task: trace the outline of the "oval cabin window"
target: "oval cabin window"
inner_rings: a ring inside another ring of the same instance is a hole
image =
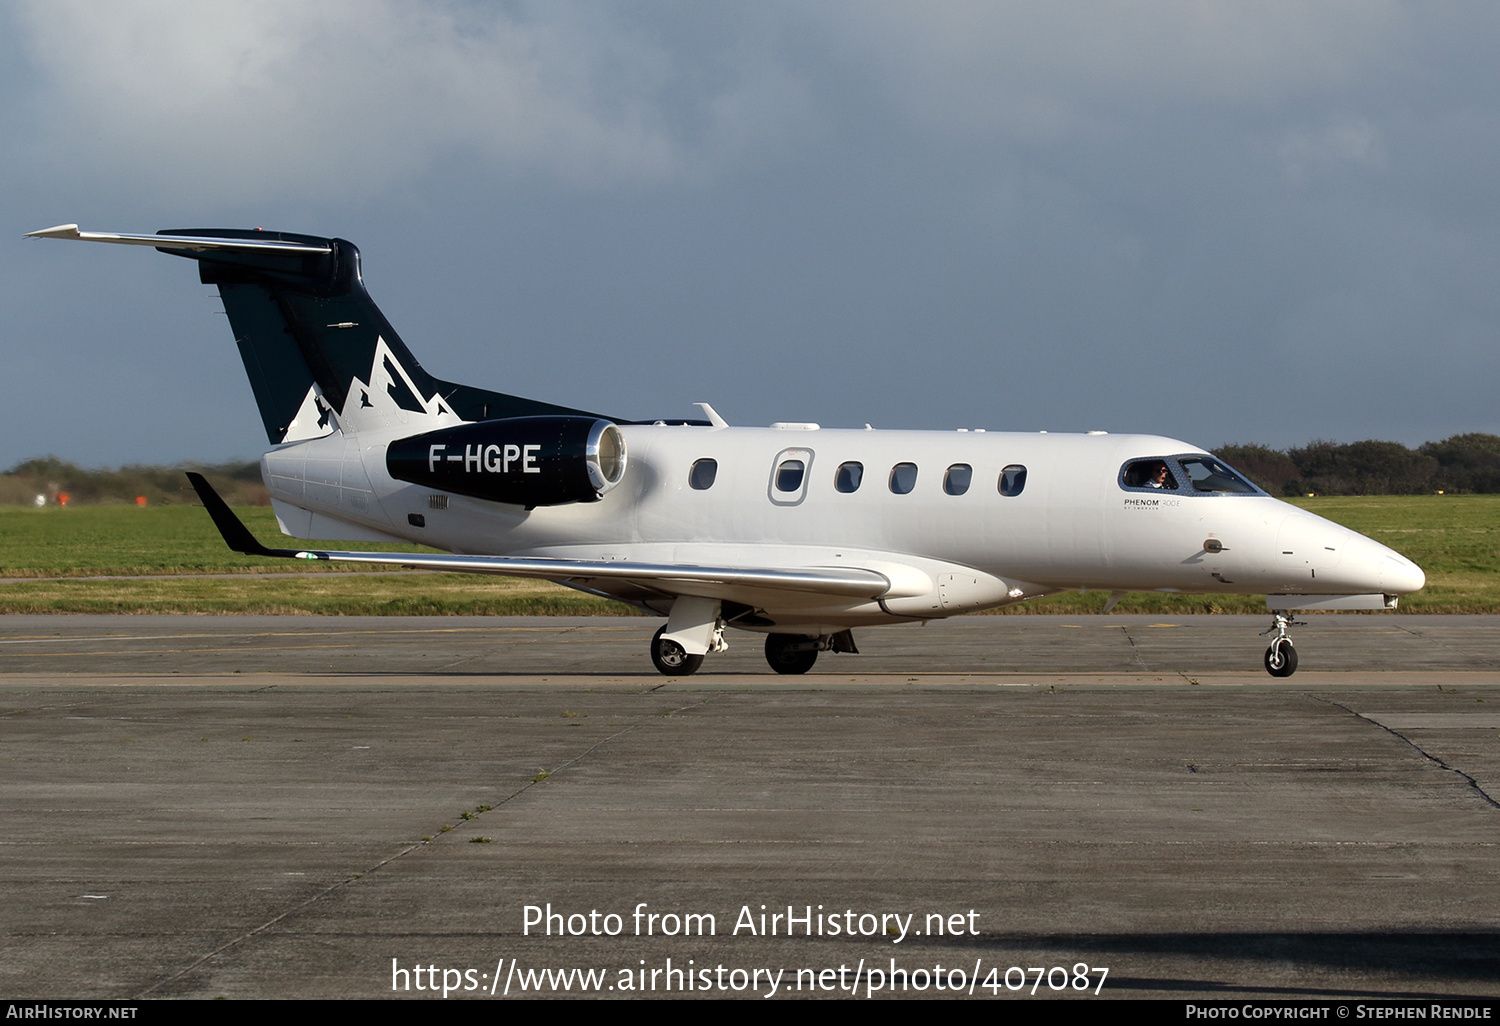
[[[914,463],[899,463],[892,469],[889,482],[890,491],[896,494],[908,494],[914,489],[917,478],[918,468]]]
[[[1027,473],[1026,467],[1019,465],[1012,465],[1004,468],[999,479],[999,492],[1005,496],[1016,496],[1022,493],[1025,486]]]
[[[691,467],[689,481],[691,489],[698,490],[706,490],[712,487],[716,479],[717,463],[715,459],[710,458],[698,459]]]
[[[964,495],[969,489],[972,478],[972,467],[967,464],[956,464],[949,467],[944,477],[944,491],[950,495]]]

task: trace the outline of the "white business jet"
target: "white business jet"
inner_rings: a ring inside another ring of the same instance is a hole
[[[1293,609],[1394,609],[1397,596],[1421,589],[1424,571],[1384,545],[1270,497],[1220,460],[1185,441],[1144,435],[827,430],[809,422],[733,427],[703,402],[704,420],[630,421],[438,380],[423,370],[370,298],[361,279],[359,250],[344,240],[256,230],[194,229],[139,235],[84,232],[65,224],[30,236],[145,246],[197,261],[201,281],[218,287],[272,447],[261,463],[281,530],[294,538],[422,543],[447,555],[267,548],[254,538],[200,475],[189,475],[229,546],[242,553],[548,579],[668,618],[651,644],[654,664],[665,675],[691,675],[708,654],[724,650],[727,626],[763,633],[767,661],[777,673],[804,673],[822,651],[856,652],[852,628],[943,618],[1077,588],[1108,590],[1111,608],[1126,591],[1266,595],[1273,618],[1264,664],[1275,677],[1293,674],[1298,659],[1287,630]]]

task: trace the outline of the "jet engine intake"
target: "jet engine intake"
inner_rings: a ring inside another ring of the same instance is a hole
[[[386,452],[386,470],[397,480],[480,499],[529,507],[596,501],[622,480],[627,461],[623,436],[615,423],[591,417],[539,416],[482,421],[408,437],[391,443]]]

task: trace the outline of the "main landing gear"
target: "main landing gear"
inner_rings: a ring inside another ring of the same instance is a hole
[[[820,651],[857,654],[858,650],[851,631],[845,630],[834,634],[815,637],[802,635],[772,634],[767,636],[765,644],[765,656],[770,667],[778,674],[795,675],[805,673],[813,667]]]
[[[689,655],[679,642],[662,638],[668,627],[664,624],[654,635],[651,645],[651,658],[657,670],[664,675],[673,676],[687,676],[696,672],[701,666],[704,660],[704,655]]]
[[[851,631],[845,630],[832,635],[816,636],[785,634],[768,634],[765,643],[765,655],[768,665],[778,674],[797,675],[806,673],[813,667],[821,650],[858,654]],[[670,624],[659,628],[651,641],[650,650],[653,664],[662,675],[680,677],[691,675],[701,669],[705,654],[689,654],[679,641],[666,637]],[[710,652],[719,652],[727,648],[721,636],[722,624],[715,626],[707,647]]]
[[[1291,620],[1286,613],[1278,611],[1273,613],[1274,618],[1272,627],[1261,633],[1261,636],[1276,634],[1265,653],[1264,661],[1266,670],[1273,676],[1282,678],[1291,676],[1296,670],[1298,663],[1297,653],[1287,632],[1288,626],[1294,625],[1298,626],[1305,625],[1305,622]]]
[[[778,674],[793,675],[806,673],[815,664],[818,653],[818,639],[795,635],[779,634],[768,634],[765,643],[765,657],[771,668]]]

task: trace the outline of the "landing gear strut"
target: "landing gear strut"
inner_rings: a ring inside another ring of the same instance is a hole
[[[1261,633],[1261,637],[1276,634],[1265,653],[1264,662],[1266,670],[1273,676],[1282,678],[1291,676],[1296,670],[1298,663],[1297,653],[1287,632],[1287,627],[1293,625],[1302,626],[1305,622],[1291,620],[1287,614],[1280,611],[1273,612],[1274,621],[1271,628]]]
[[[662,638],[667,629],[665,625],[655,633],[651,645],[651,658],[657,670],[664,675],[673,676],[688,676],[696,672],[702,666],[704,655],[688,655],[682,645],[675,641]]]

